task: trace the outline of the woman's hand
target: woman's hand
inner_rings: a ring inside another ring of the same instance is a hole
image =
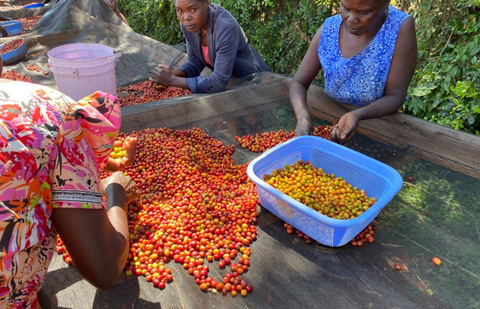
[[[295,129],[295,136],[313,135],[313,128],[310,119],[308,119],[298,120]]]
[[[127,137],[124,141],[122,145],[126,152],[125,156],[120,159],[116,159],[109,157],[107,164],[104,171],[120,171],[125,169],[125,167],[132,165],[135,161],[137,145],[138,141],[137,138],[131,137]],[[116,146],[119,147],[120,145]],[[115,148],[115,143],[114,146]]]
[[[171,69],[167,65],[159,64],[156,68],[151,71],[151,75],[150,80],[155,83],[165,87],[167,86],[171,86],[172,84],[174,75]]]
[[[351,140],[355,134],[358,128],[360,120],[361,120],[359,116],[354,111],[347,113],[341,117],[338,124],[332,127],[331,136],[332,141],[336,142],[340,144],[343,144]]]
[[[136,186],[133,180],[129,177],[125,176],[123,172],[115,172],[110,176],[102,180],[100,184],[100,188],[103,194],[108,198],[108,196],[118,196],[121,192],[123,187],[123,189],[127,199],[127,205],[134,200],[139,196],[139,192],[137,191]]]

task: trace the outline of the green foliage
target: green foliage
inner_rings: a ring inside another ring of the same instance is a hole
[[[439,124],[480,135],[480,87],[480,0],[422,0],[418,7],[412,7],[412,15],[416,21],[419,57],[416,73],[412,82],[409,93],[409,99],[406,105],[406,112]]]
[[[182,34],[179,27],[179,22],[176,16],[173,4],[173,0],[137,0],[133,1],[125,0],[119,0],[117,3],[119,9],[126,18],[130,26],[137,32],[144,35],[169,45],[174,45],[184,41]]]

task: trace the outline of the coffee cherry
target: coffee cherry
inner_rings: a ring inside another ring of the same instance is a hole
[[[439,266],[442,262],[441,259],[437,258],[439,257],[434,257],[433,259],[432,257],[432,261],[435,265]]]
[[[246,135],[242,137],[236,136],[235,138],[242,148],[246,148],[253,152],[263,152],[269,149],[294,137],[295,135],[294,130],[288,131],[280,130],[278,131],[266,132],[258,134],[258,133],[254,136],[250,135]],[[332,127],[331,125],[324,126],[320,125],[314,128],[313,135],[321,137],[330,140],[330,134]]]
[[[35,27],[35,26],[42,17],[43,16],[32,16],[34,17],[20,18],[16,19],[21,22],[22,26],[22,30],[20,34],[22,34],[26,33]]]

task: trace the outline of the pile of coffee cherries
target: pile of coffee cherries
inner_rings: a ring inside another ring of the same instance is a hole
[[[42,17],[43,16],[32,16],[34,17],[20,18],[16,19],[21,22],[22,26],[22,30],[21,34],[25,34],[26,33],[35,27],[38,22]]]
[[[32,78],[26,76],[19,73],[15,70],[11,69],[13,70],[8,70],[3,72],[1,76],[1,78],[7,79],[9,80],[26,82],[30,83],[34,83],[32,79]]]
[[[21,46],[23,44],[24,40],[25,39],[13,39],[15,40],[11,40],[3,44],[1,49],[0,50],[0,54],[3,55],[15,50]]]
[[[27,65],[27,69],[32,72],[35,72],[40,73],[46,76],[49,75],[49,71],[41,72],[38,66],[37,66],[33,64],[29,64],[31,65]]]
[[[376,229],[377,231],[377,226],[373,224],[369,224],[367,227],[354,238],[350,241],[351,246],[356,246],[360,247],[367,243],[373,243],[374,241],[374,236]]]
[[[294,137],[294,131],[290,131],[278,130],[280,131],[265,132],[258,134],[258,133],[253,136],[251,135],[246,135],[242,137],[236,136],[235,138],[242,148],[247,149],[253,152],[263,152],[269,149]]]
[[[294,234],[294,230],[298,238],[305,241],[305,243],[310,244],[313,242],[312,238],[311,238],[306,234],[296,229],[291,225],[285,222],[284,225],[283,225],[286,230],[287,234],[292,235]]]
[[[118,141],[122,143],[127,136],[137,137],[138,141],[136,162],[131,166],[126,168],[124,172],[134,180],[141,195],[135,202],[129,205],[128,212],[130,239],[130,249],[125,269],[127,275],[143,276],[156,287],[164,288],[165,284],[173,280],[172,271],[165,265],[171,261],[180,263],[202,290],[217,293],[246,296],[253,289],[242,277],[250,268],[251,244],[257,239],[257,231],[256,227],[258,198],[255,186],[249,179],[246,173],[246,165],[236,165],[232,157],[234,150],[232,145],[226,146],[220,141],[197,128],[189,130],[173,130],[165,128],[159,128],[119,135]],[[220,269],[230,266],[231,273],[227,274],[222,280],[209,276],[209,263],[216,263]],[[68,256],[65,251],[57,250],[63,253],[66,263]]]
[[[369,224],[366,228],[350,241],[350,245],[355,246],[361,247],[365,244],[374,242],[374,236],[376,229],[377,231],[377,226],[373,224]],[[291,225],[285,222],[283,226],[286,230],[287,234],[293,235],[295,233],[298,238],[304,240],[307,244],[311,244],[314,240],[306,234],[296,229]]]
[[[258,134],[253,135],[246,135],[241,137],[237,136],[235,138],[242,148],[247,149],[253,152],[263,152],[279,144],[287,141],[295,136],[295,130],[288,131],[280,130],[278,131],[266,132]],[[332,127],[331,125],[320,125],[314,128],[313,133],[314,136],[318,136],[330,140],[330,134]]]
[[[55,250],[58,254],[62,254],[62,257],[66,264],[67,263],[69,266],[73,266],[73,261],[66,249],[61,238],[57,236],[56,242],[56,246]]]
[[[40,72],[39,68],[35,65],[29,64],[31,65],[27,65],[27,69],[30,71],[36,72]]]
[[[333,174],[327,174],[321,168],[317,168],[308,161],[300,160],[290,165],[286,164],[282,169],[273,170],[271,175],[264,175],[264,181],[277,189],[287,195],[322,214],[335,219],[352,219],[361,215],[376,202],[376,198],[367,196],[364,190],[360,190],[356,187],[354,187],[341,177],[337,177]]]
[[[123,147],[123,143],[120,141],[118,140],[114,142],[112,150],[110,154],[110,157],[113,159],[120,159],[126,156],[126,151]]]
[[[155,85],[149,80],[122,87],[117,87],[117,93],[119,93],[119,99],[122,106],[130,106],[154,101],[163,100],[175,97],[183,96],[193,94],[188,90],[184,89],[175,87],[168,87],[162,91],[158,91],[154,86]],[[120,94],[124,91],[124,95]]]

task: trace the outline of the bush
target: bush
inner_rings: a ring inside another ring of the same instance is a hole
[[[409,91],[409,99],[405,106],[406,112],[436,123],[480,135],[480,63],[479,59],[480,45],[480,0],[423,0],[421,4],[412,14],[416,21],[419,58],[416,72]]]
[[[136,32],[144,35],[169,45],[174,45],[184,41],[183,35],[179,27],[179,22],[176,16],[172,0],[121,0],[116,2],[119,9],[126,18],[129,24]]]

